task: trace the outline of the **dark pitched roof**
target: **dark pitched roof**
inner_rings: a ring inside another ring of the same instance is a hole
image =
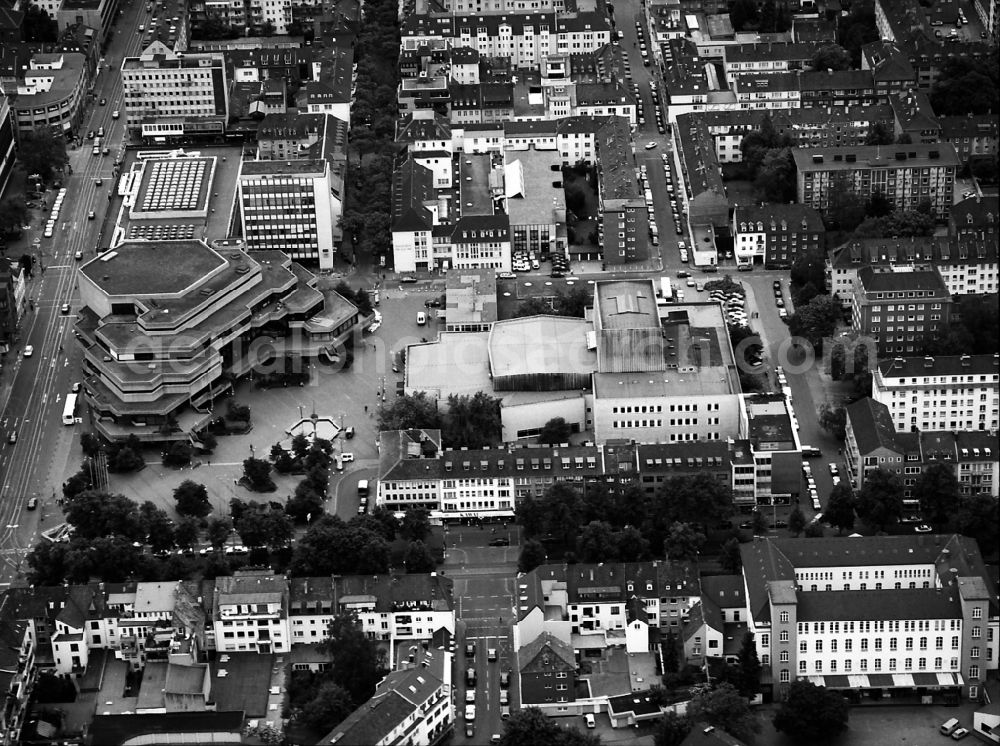
[[[905,377],[932,376],[980,375],[999,374],[998,362],[1000,357],[995,353],[979,355],[952,355],[901,357],[880,361],[878,367],[882,377],[888,379]]]
[[[901,619],[927,619],[960,618],[962,614],[959,595],[954,588],[939,591],[933,588],[922,589],[836,591],[806,591],[798,594],[797,621],[836,621]]]
[[[875,268],[869,267],[862,267],[858,273],[858,280],[866,293],[891,291],[931,291],[937,294],[948,295],[947,289],[939,273],[934,269],[920,269],[910,272],[879,271]]]
[[[393,173],[392,194],[392,231],[409,231],[430,230],[432,219],[430,211],[422,203],[434,199],[433,172],[410,157]]]
[[[521,673],[571,672],[576,670],[575,656],[571,647],[548,632],[544,632],[538,637],[522,646],[518,652]]]
[[[441,431],[430,429],[413,429],[396,431],[383,431],[380,435],[379,481],[415,479],[428,475],[437,476],[441,475]]]
[[[847,405],[846,414],[862,457],[882,448],[899,453],[904,452],[896,438],[895,427],[888,407],[884,404],[876,401],[869,396]]]

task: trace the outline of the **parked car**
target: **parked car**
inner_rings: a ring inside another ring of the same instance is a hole
[[[403,283],[410,284],[418,282],[418,279],[415,277],[410,275],[406,275],[400,278],[400,282]]]
[[[27,510],[36,510],[38,503],[38,497],[31,497],[27,503]]]
[[[32,357],[34,349],[32,345],[26,345],[23,352],[23,357],[28,358]]]

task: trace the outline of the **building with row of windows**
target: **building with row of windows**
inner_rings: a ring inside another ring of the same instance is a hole
[[[797,201],[825,213],[830,209],[833,195],[850,190],[862,200],[868,200],[875,192],[884,195],[896,210],[915,210],[922,202],[929,201],[934,215],[938,220],[946,220],[953,202],[954,179],[960,163],[953,147],[946,143],[885,146],[869,146],[822,148],[797,148],[792,151],[797,173]]]
[[[853,239],[829,252],[826,262],[826,285],[829,292],[839,298],[846,309],[852,305],[859,271],[867,267],[890,272],[937,271],[950,296],[977,295],[996,293],[1000,287],[1000,264],[998,260],[998,245],[995,237],[980,239],[967,234],[961,237],[943,236],[900,238],[875,238]]]
[[[941,429],[896,431],[889,406],[867,397],[848,406],[845,445],[845,459],[850,477],[859,490],[864,486],[867,475],[877,468],[896,474],[903,484],[904,506],[908,513],[920,511],[919,501],[912,496],[913,487],[924,470],[933,464],[944,464],[950,467],[959,483],[960,492],[965,495],[989,494],[997,497],[1000,491],[1000,443],[994,433],[978,430]]]
[[[819,212],[805,205],[764,203],[759,205],[734,206],[731,227],[735,256],[738,264],[761,264],[768,268],[789,268],[799,256],[818,252],[825,241],[825,227]]]
[[[918,269],[908,272],[897,272],[890,269],[869,266],[860,268],[854,285],[851,309],[852,327],[855,332],[875,345],[879,358],[914,354],[921,349],[925,341],[949,325],[952,312],[952,298],[939,273],[935,268]]]
[[[111,441],[133,434],[145,440],[189,439],[212,419],[214,401],[228,392],[232,377],[242,377],[274,355],[273,346],[260,350],[261,340],[284,339],[287,354],[313,356],[324,350],[332,357],[359,323],[358,308],[335,293],[316,290],[316,278],[279,251],[246,253],[237,247],[212,248],[200,240],[127,240],[82,266],[79,275],[81,308],[76,325],[78,343],[83,347],[83,398],[89,406],[92,427]],[[149,275],[149,266],[173,266],[174,272]]]
[[[997,355],[961,355],[926,357],[899,357],[880,362],[872,377],[872,399],[888,407],[897,430],[997,431],[1000,427],[1000,366]]]
[[[20,136],[40,127],[48,127],[57,135],[68,135],[76,131],[81,122],[91,73],[82,54],[70,52],[60,52],[52,54],[36,54],[31,57],[22,79],[17,80],[17,96],[13,97],[11,106],[15,125]]]
[[[975,541],[956,535],[931,535],[840,538],[774,539],[759,537],[741,546],[748,629],[753,635],[764,671],[764,685],[773,689],[776,700],[799,678],[840,692],[854,702],[890,701],[897,697],[924,697],[924,701],[955,702],[961,697],[977,700],[990,670],[996,670],[1000,643],[996,590]]]

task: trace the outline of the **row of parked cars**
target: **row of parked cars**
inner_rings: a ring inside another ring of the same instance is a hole
[[[60,188],[54,200],[49,219],[46,224],[43,234],[46,238],[52,237],[55,226],[58,221],[61,209],[67,190],[66,188]]]
[[[668,153],[662,153],[661,158],[663,165],[669,200],[675,227],[675,231],[678,236],[683,235],[681,220],[681,214],[676,197],[674,184],[670,162],[670,158]],[[686,250],[682,254],[682,261],[687,261]],[[683,241],[679,245],[683,248]]]
[[[476,700],[478,695],[476,670],[474,665],[478,648],[475,640],[467,640],[465,648],[465,655],[467,660],[465,704],[464,715],[466,737],[470,739],[475,738]],[[500,692],[501,718],[506,721],[510,716],[510,672],[506,670],[500,670]],[[498,662],[498,650],[494,647],[488,647],[487,652],[487,662],[492,663]],[[499,743],[500,735],[496,734],[491,737],[490,743]]]

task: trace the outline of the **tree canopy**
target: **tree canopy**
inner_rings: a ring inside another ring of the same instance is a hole
[[[996,113],[996,103],[1000,95],[1000,75],[997,49],[994,45],[986,59],[977,59],[967,55],[949,56],[942,64],[938,75],[931,90],[930,99],[933,110],[937,116]]]
[[[829,497],[826,508],[823,514],[824,520],[840,532],[853,529],[855,520],[855,499],[853,491],[848,484],[842,482],[833,488]]]
[[[741,696],[735,687],[728,683],[723,683],[713,688],[704,687],[697,690],[688,707],[687,714],[691,720],[697,722],[702,721],[724,730],[736,738],[750,744],[754,742],[756,734],[760,732],[761,726],[756,715],[750,708],[746,699]]]
[[[828,743],[834,741],[847,729],[850,715],[847,700],[838,693],[816,685],[804,679],[798,679],[789,687],[787,699],[782,703],[773,719],[775,729],[786,734],[796,743]]]
[[[320,520],[313,523],[303,537],[296,541],[289,569],[291,575],[302,577],[330,575],[375,574],[388,572],[390,564],[390,546],[377,519],[359,520],[360,516],[348,523],[336,516],[325,515]]]
[[[953,518],[961,500],[960,486],[951,464],[939,463],[930,464],[917,478],[911,492],[912,498],[918,500],[925,519],[936,528],[941,529],[947,526]]]
[[[39,127],[22,135],[20,145],[18,149],[18,157],[27,174],[39,174],[44,182],[51,182],[56,175],[62,170],[69,161],[65,143],[62,139],[55,136],[49,127]]]
[[[840,300],[836,297],[828,295],[818,295],[804,305],[797,307],[792,315],[788,319],[788,327],[792,335],[800,337],[809,342],[817,352],[823,351],[824,341],[833,337],[834,333],[843,320],[843,310]]]
[[[173,495],[176,502],[176,507],[178,514],[192,516],[200,518],[206,516],[213,511],[206,487],[191,480],[184,480],[175,489]]]
[[[502,423],[500,413],[500,400],[480,391],[471,396],[451,394],[448,398],[448,411],[444,421],[442,437],[447,445],[453,448],[465,447],[475,449],[499,443],[502,435]]]
[[[566,726],[547,716],[535,707],[528,707],[515,711],[504,723],[500,742],[501,746],[538,746],[542,744],[549,746],[599,746],[601,742],[600,738],[594,734],[585,733],[572,726]]]
[[[863,485],[857,497],[856,508],[857,514],[875,529],[884,530],[897,522],[902,517],[903,503],[903,486],[899,477],[893,473],[880,468],[868,472],[865,476]]]
[[[815,70],[824,71],[830,70],[837,71],[848,70],[852,68],[852,62],[850,53],[838,44],[828,44],[818,48],[811,59],[810,64]]]
[[[887,215],[880,217],[868,217],[855,230],[855,236],[863,238],[929,237],[933,235],[935,227],[934,216],[918,211],[907,211],[895,210]]]
[[[380,409],[378,416],[379,430],[384,431],[416,429],[436,429],[440,427],[441,419],[435,400],[431,399],[426,392],[420,391],[399,396],[393,401]]]

